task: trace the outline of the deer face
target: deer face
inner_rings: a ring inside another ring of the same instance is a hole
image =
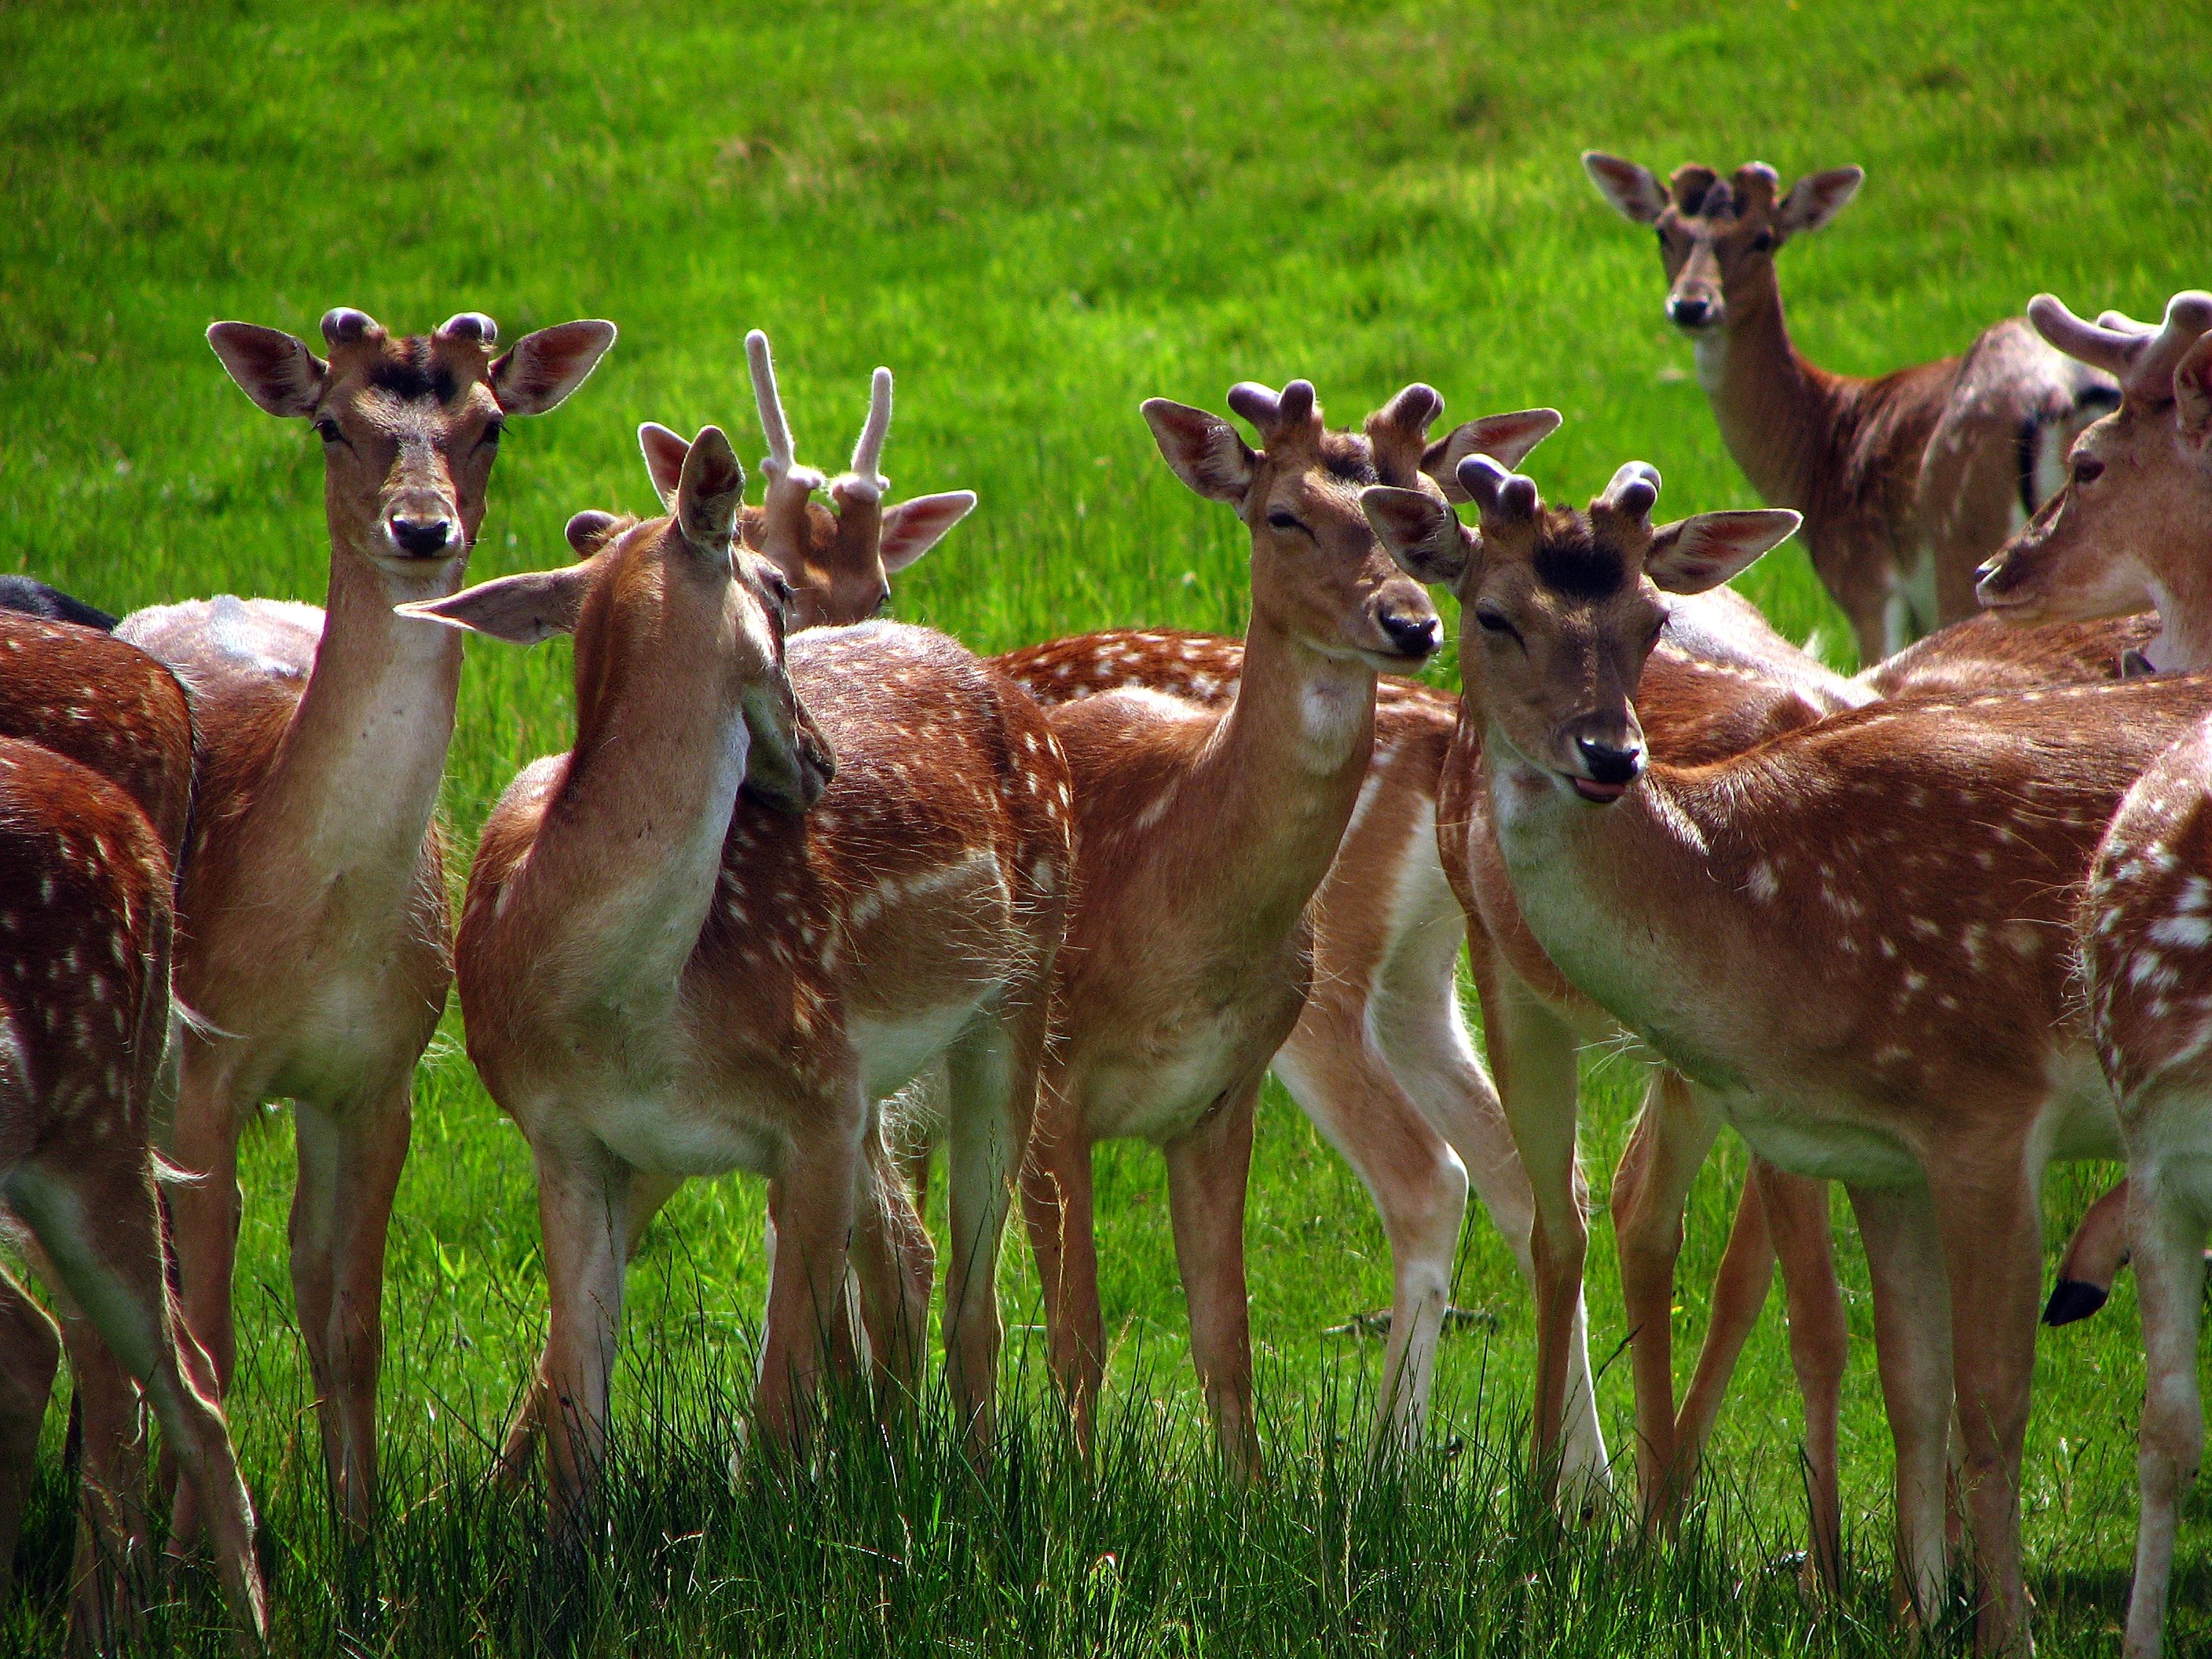
[[[1658,495],[1658,474],[1643,462],[1626,465],[1586,513],[1544,507],[1531,479],[1510,472],[1487,455],[1462,461],[1458,475],[1481,511],[1480,533],[1471,532],[1440,502],[1418,491],[1376,487],[1363,493],[1363,507],[1394,558],[1420,580],[1452,584],[1462,604],[1462,665],[1470,708],[1480,708],[1493,740],[1563,791],[1598,806],[1615,801],[1643,773],[1646,753],[1633,702],[1642,669],[1667,619],[1666,592],[1699,592],[1724,581],[1796,529],[1799,515],[1786,511],[1711,514],[1654,528],[1649,517]]]
[[[2030,317],[2054,345],[2122,377],[2122,406],[2081,433],[2069,456],[2067,481],[2018,534],[1980,568],[1978,596],[1984,605],[2021,622],[2126,615],[2174,603],[2159,574],[2180,556],[2197,557],[2212,523],[2212,295],[2176,295],[2161,328],[2106,326],[2122,320],[2109,313],[2100,325],[2083,323],[2045,295],[2031,305]]]
[[[322,319],[329,360],[319,359],[294,336],[249,325],[222,322],[209,330],[209,340],[237,383],[268,413],[307,418],[324,450],[334,555],[361,559],[404,590],[446,574],[466,555],[482,520],[487,486],[507,417],[550,410],[586,377],[615,336],[611,324],[575,322],[530,335],[503,356],[494,356],[497,325],[479,313],[458,314],[430,336],[394,338],[363,313],[340,307]]]
[[[1685,165],[1664,185],[1648,168],[1593,150],[1583,156],[1585,169],[1607,200],[1626,218],[1654,228],[1668,287],[1666,306],[1668,319],[1692,337],[1721,329],[1735,316],[1744,316],[1775,293],[1772,257],[1789,237],[1821,228],[1847,205],[1864,177],[1856,166],[1807,176],[1778,201],[1778,174],[1764,163],[1747,163],[1725,179],[1708,167]]]

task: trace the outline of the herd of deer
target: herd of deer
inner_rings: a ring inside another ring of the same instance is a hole
[[[1571,1508],[1611,1482],[1587,1354],[1576,1048],[1629,1037],[1655,1069],[1612,1195],[1633,1355],[1638,1487],[1647,1526],[1671,1525],[1778,1260],[1802,1389],[1815,1579],[1841,1572],[1836,1445],[1844,1339],[1826,1183],[1844,1182],[1865,1240],[1895,1461],[1899,1582],[1907,1618],[1935,1617],[1962,1524],[1984,1650],[2028,1647],[2018,1496],[2040,1278],[2040,1177],[2052,1158],[2126,1157],[2130,1178],[2085,1220],[2045,1318],[2090,1313],[2131,1253],[2149,1356],[2130,1654],[2158,1650],[2179,1508],[2203,1441],[2195,1361],[2212,1194],[2212,295],[2176,295],[2160,325],[2078,319],[2046,295],[1956,358],[1866,382],[1815,368],[1786,333],[1772,256],[1844,209],[1861,174],[1649,170],[1593,152],[1589,174],[1624,216],[1656,228],[1669,296],[1732,454],[1773,507],[1655,523],[1658,472],[1632,460],[1585,511],[1548,506],[1516,467],[1560,418],[1535,410],[1431,432],[1443,399],[1410,385],[1352,431],[1327,427],[1310,383],[1229,392],[1259,447],[1216,414],[1155,398],[1141,410],[1170,467],[1251,533],[1246,638],[1110,630],[979,659],[942,635],[880,620],[890,582],[973,507],[969,492],[887,502],[891,376],[881,368],[851,471],[833,480],[797,461],[762,335],[747,345],[769,453],[759,507],[723,431],[640,433],[659,515],[577,514],[563,567],[460,587],[506,420],[559,404],[615,340],[602,321],[541,330],[503,353],[479,313],[405,339],[343,308],[322,319],[327,356],[274,329],[218,323],[213,349],[262,410],[311,422],[327,465],[328,605],[218,597],[112,618],[17,580],[0,621],[0,1188],[63,1318],[0,1278],[0,1567],[12,1552],[46,1400],[65,1342],[82,1405],[85,1497],[72,1614],[96,1640],[133,1616],[151,1553],[143,1407],[158,1417],[179,1471],[170,1548],[208,1534],[242,1625],[265,1628],[250,1505],[217,1404],[231,1376],[240,1128],[265,1099],[293,1102],[299,1155],[290,1261],[336,1509],[358,1531],[374,1523],[383,1249],[410,1127],[410,1079],[457,979],[472,1061],[535,1155],[551,1318],[543,1360],[500,1460],[514,1476],[545,1442],[556,1536],[573,1539],[593,1511],[627,1260],[681,1182],[740,1168],[768,1176],[771,1273],[752,1427],[763,1455],[804,1447],[823,1372],[867,1368],[885,1403],[920,1389],[936,1253],[917,1210],[933,1149],[945,1147],[951,1223],[942,1320],[948,1390],[975,1454],[988,1455],[1000,1339],[994,1265],[1017,1194],[1043,1282],[1051,1366],[1087,1440],[1106,1357],[1092,1227],[1091,1146],[1137,1136],[1163,1150],[1194,1359],[1230,1468],[1257,1473],[1242,1230],[1256,1097],[1270,1067],[1373,1194],[1396,1269],[1379,1438],[1419,1440],[1470,1182],[1537,1298],[1537,1468]],[[467,633],[574,642],[575,745],[518,775],[484,825],[455,935],[435,807]],[[1686,1190],[1723,1122],[1753,1152],[1695,1380],[1678,1409],[1668,1327]],[[1847,680],[1784,641],[1723,583],[1797,530],[1875,667]],[[1458,699],[1401,678],[1442,642],[1430,585],[1453,588],[1464,621]],[[1485,1013],[1486,1071],[1462,1023],[1454,976],[1466,947]]]

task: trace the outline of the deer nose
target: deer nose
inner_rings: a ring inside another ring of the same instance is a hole
[[[1603,785],[1625,785],[1636,780],[1643,768],[1643,753],[1639,746],[1618,747],[1589,737],[1578,738],[1577,747],[1592,781]]]
[[[1711,319],[1713,309],[1712,301],[1703,296],[1686,295],[1670,298],[1668,307],[1670,319],[1679,326],[1695,328],[1705,325]]]
[[[1395,613],[1383,613],[1379,619],[1382,627],[1397,653],[1409,658],[1425,658],[1436,649],[1440,641],[1441,629],[1439,619],[1433,615],[1415,616]]]
[[[409,556],[425,558],[440,556],[447,552],[453,538],[451,521],[446,518],[422,519],[395,515],[387,521],[392,540]]]

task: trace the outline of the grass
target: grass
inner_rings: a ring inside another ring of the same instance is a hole
[[[1442,387],[1455,416],[1550,402],[1568,416],[1533,466],[1549,492],[1585,495],[1632,453],[1660,465],[1671,512],[1748,502],[1670,331],[1649,238],[1612,217],[1573,164],[1594,143],[1649,161],[1867,166],[1869,185],[1841,223],[1784,257],[1795,330],[1816,362],[1864,374],[1955,350],[2038,289],[2142,315],[2204,276],[2212,13],[2136,0],[2094,10],[2051,3],[1522,6],[1072,4],[342,6],[232,4],[0,8],[0,568],[27,568],[114,609],[218,590],[318,599],[325,567],[314,445],[251,409],[198,339],[222,316],[312,331],[337,302],[412,330],[480,307],[514,335],[573,314],[613,317],[623,340],[574,400],[508,441],[473,574],[556,562],[568,513],[650,501],[630,434],[638,420],[725,423],[756,453],[740,339],[755,325],[775,337],[803,457],[842,456],[878,361],[901,376],[888,467],[902,492],[973,485],[983,507],[902,586],[899,610],[987,649],[1115,622],[1240,626],[1241,542],[1230,515],[1186,495],[1155,459],[1133,406],[1155,392],[1215,407],[1231,380],[1310,375],[1342,421],[1416,377]],[[1863,1263],[1842,1227],[1854,1348],[1843,1442],[1855,1590],[1839,1613],[1817,1615],[1767,1564],[1800,1534],[1796,1403],[1778,1311],[1755,1335],[1721,1430],[1706,1507],[1677,1547],[1638,1550],[1608,1524],[1563,1534],[1528,1501],[1517,1454],[1534,1328],[1507,1254],[1478,1217],[1467,1230],[1456,1299],[1496,1316],[1444,1345],[1435,1453],[1376,1471],[1357,1456],[1378,1346],[1322,1332],[1389,1297],[1388,1249],[1358,1185],[1276,1091],[1264,1107],[1248,1235],[1273,1479],[1250,1498],[1219,1487],[1199,1431],[1158,1158],[1109,1148],[1097,1193],[1118,1413],[1095,1479],[1069,1468],[1028,1331],[1017,1330],[1008,1451],[980,1482],[960,1471],[927,1417],[897,1456],[856,1431],[823,1468],[786,1489],[726,1475],[762,1286],[758,1186],[696,1182],[669,1208],[632,1276],[612,1538],[579,1590],[538,1559],[536,1510],[473,1485],[543,1325],[528,1158],[447,1036],[419,1072],[416,1143],[392,1232],[384,1405],[392,1515],[376,1551],[349,1555],[330,1537],[284,1268],[291,1133],[280,1113],[251,1139],[239,1292],[246,1361],[232,1413],[272,1535],[279,1638],[297,1652],[534,1652],[556,1625],[586,1650],[1490,1651],[1527,1654],[1886,1652],[1887,1466]],[[2140,1354],[2130,1285],[2102,1316],[2043,1343],[2027,1468],[2027,1545],[2045,1652],[2112,1650],[2130,1557]],[[471,650],[445,807],[464,844],[513,770],[572,732],[564,651]],[[69,1517],[57,1415],[1,1647],[54,1650]],[[1701,1180],[1689,1215],[1679,1334],[1686,1371],[1741,1164],[1729,1148]],[[1788,632],[1846,653],[1848,635],[1793,550],[1742,584]],[[1589,1170],[1601,1198],[1636,1094],[1634,1067],[1590,1060]],[[2212,1533],[2201,1502],[2183,1534],[2176,1644],[2212,1647]],[[203,1584],[158,1620],[153,1645],[220,1646]],[[1620,1298],[1601,1218],[1591,1294],[1599,1358],[1620,1339]],[[2054,1237],[2112,1173],[2081,1169],[2052,1180]],[[1011,1252],[1009,1321],[1037,1319],[1026,1251]],[[1626,1366],[1601,1384],[1609,1437],[1626,1441]]]

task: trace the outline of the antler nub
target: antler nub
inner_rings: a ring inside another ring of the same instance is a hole
[[[1301,379],[1291,380],[1279,394],[1259,382],[1240,382],[1231,388],[1226,399],[1231,409],[1251,424],[1260,434],[1263,447],[1294,428],[1309,424],[1314,418],[1316,404],[1315,389],[1310,381]]]
[[[340,307],[328,311],[321,319],[321,330],[328,344],[333,348],[383,337],[385,331],[372,317],[355,308]]]
[[[1490,455],[1478,454],[1462,459],[1455,471],[1458,481],[1476,505],[1486,530],[1534,517],[1539,499],[1534,482],[1524,475],[1515,474]]]
[[[749,372],[769,453],[762,463],[762,471],[772,488],[797,471],[793,442],[776,381],[769,342],[764,331],[757,329],[747,333],[746,346]],[[820,486],[821,477],[817,472],[806,483],[809,490]]]
[[[1661,477],[1656,469],[1646,461],[1632,460],[1621,465],[1592,507],[1602,507],[1633,522],[1645,522],[1657,501],[1661,487]]]
[[[440,340],[472,342],[488,349],[495,344],[500,332],[495,319],[481,313],[461,313],[449,319],[434,331]]]
[[[2027,307],[2030,321],[2045,339],[2059,350],[2118,376],[2126,398],[2156,405],[2172,397],[2171,377],[2182,355],[2212,327],[2212,293],[2185,289],[2172,295],[2156,330],[2115,311],[2104,312],[2094,325],[2076,316],[2052,295],[2037,295]]]

